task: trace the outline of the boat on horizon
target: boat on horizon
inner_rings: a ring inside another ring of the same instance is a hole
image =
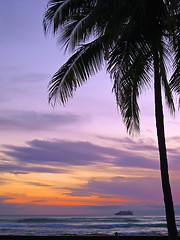
[[[125,216],[128,215],[133,215],[133,212],[128,210],[129,211],[120,211],[114,214],[117,215]]]

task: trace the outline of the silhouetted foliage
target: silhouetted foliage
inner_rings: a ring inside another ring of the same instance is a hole
[[[116,101],[127,129],[130,134],[140,130],[138,98],[144,87],[150,87],[152,80],[151,76],[154,72],[155,103],[157,132],[159,148],[163,191],[164,196],[169,237],[171,239],[176,239],[177,235],[171,191],[169,181],[164,129],[161,89],[163,85],[166,102],[172,114],[175,110],[173,101],[172,90],[180,94],[180,81],[179,77],[180,67],[180,38],[179,33],[180,19],[179,15],[180,5],[179,0],[106,0],[50,0],[44,18],[44,29],[46,33],[50,29],[59,36],[59,41],[66,50],[68,49],[74,54],[69,59],[55,74],[49,84],[49,100],[53,105],[57,101],[63,104],[73,95],[77,88],[87,81],[87,79],[101,69],[102,65],[104,64],[113,82],[113,90],[116,97]],[[167,65],[170,61],[172,65],[172,76],[169,83],[167,77]]]

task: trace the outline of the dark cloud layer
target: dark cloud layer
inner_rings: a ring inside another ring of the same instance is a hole
[[[147,168],[154,169],[158,169],[158,161],[155,159],[148,159],[146,156],[146,152],[141,151],[141,154],[128,149],[118,149],[111,147],[104,147],[87,142],[78,141],[76,142],[56,140],[52,141],[38,140],[32,140],[34,141],[27,142],[26,146],[21,146],[4,145],[3,153],[7,156],[15,159],[18,164],[26,163],[56,166],[75,165],[84,166],[101,162],[111,163],[117,166],[130,167]],[[13,169],[13,165],[9,168]],[[18,169],[15,170],[18,171]],[[23,169],[20,170],[23,171]]]
[[[84,119],[77,115],[68,113],[64,114],[57,114],[39,113],[31,111],[1,111],[0,116],[0,129],[1,131],[14,130],[37,130],[42,130],[47,129],[45,130],[53,129],[59,127],[73,124],[82,123]]]
[[[105,155],[109,154],[110,155],[114,154],[113,149],[109,149],[105,148],[92,144],[88,142],[82,142],[54,141],[50,141],[34,140],[27,143],[29,145],[24,147],[12,146],[5,146],[7,150],[5,150],[2,152],[9,156],[15,158],[19,162],[47,164],[54,165],[88,165],[95,162],[100,161],[107,161]]]
[[[58,167],[74,165],[79,166],[87,166],[92,164],[101,163],[110,163],[120,167],[144,168],[151,169],[159,169],[159,162],[158,151],[154,155],[154,149],[153,145],[148,148],[148,145],[141,142],[141,146],[139,151],[134,151],[135,146],[135,142],[129,142],[128,148],[121,143],[118,148],[110,147],[106,147],[94,144],[89,142],[75,141],[49,140],[38,140],[36,139],[31,141],[27,142],[25,146],[20,146],[4,145],[3,148],[2,153],[9,158],[15,161],[15,164],[2,163],[2,166],[0,171],[19,172],[33,171],[38,172],[59,172]],[[179,169],[179,151],[169,151],[169,157],[171,169]],[[30,168],[28,164],[32,164]],[[124,143],[127,143],[126,138]],[[139,144],[137,143],[137,149]],[[52,168],[48,168],[47,165],[50,167]]]

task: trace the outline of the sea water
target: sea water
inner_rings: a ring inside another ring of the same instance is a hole
[[[0,235],[60,235],[114,235],[116,231],[120,235],[167,235],[167,229],[165,217],[161,216],[0,216]],[[178,231],[180,232],[180,216],[176,217]]]

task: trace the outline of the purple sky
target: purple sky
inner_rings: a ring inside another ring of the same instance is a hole
[[[0,200],[1,214],[112,214],[120,209],[131,209],[137,214],[164,214],[160,177],[154,114],[153,89],[146,89],[139,101],[141,109],[141,133],[131,138],[127,135],[125,127],[117,110],[114,96],[112,92],[112,83],[104,69],[82,86],[64,108],[58,104],[54,109],[48,104],[48,94],[47,90],[48,82],[59,67],[67,60],[70,55],[64,53],[56,43],[57,39],[50,35],[46,37],[44,36],[42,22],[48,0],[0,0],[0,50],[1,54],[0,63],[0,129],[1,133],[0,144],[1,173],[0,180]],[[179,189],[180,171],[180,119],[178,111],[175,117],[171,117],[167,109],[165,109],[165,122],[170,175],[176,211],[180,215],[180,193]]]

